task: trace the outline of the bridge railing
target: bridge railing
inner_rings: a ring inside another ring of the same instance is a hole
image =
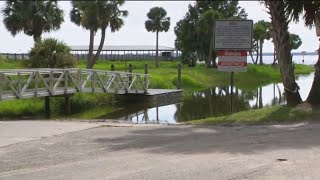
[[[42,69],[20,69],[0,70],[0,100],[16,99],[29,98],[60,95],[71,94],[78,92],[105,93],[115,93],[119,94],[132,93],[147,93],[149,85],[149,74],[130,73],[114,71],[108,71],[89,69],[79,69],[75,68],[65,69],[48,69],[44,68]]]

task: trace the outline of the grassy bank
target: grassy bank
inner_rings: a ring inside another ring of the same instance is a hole
[[[133,64],[133,72],[144,73],[144,65],[148,64],[151,81],[150,88],[162,88],[167,89],[172,88],[176,88],[177,82],[177,67],[179,63],[178,61],[174,62],[169,61],[165,62],[161,62],[160,68],[155,68],[155,61],[145,60],[139,61],[99,61],[94,68],[104,70],[110,70],[113,63],[116,71],[127,71],[129,64]],[[220,72],[216,69],[212,68],[206,68],[203,63],[191,68],[186,65],[182,65],[182,88],[186,90],[195,90],[204,89],[216,86],[225,86],[230,84],[230,73]],[[241,89],[255,89],[261,86],[274,82],[281,82],[280,72],[278,67],[267,65],[256,65],[248,64],[248,71],[244,73],[235,73],[235,86]],[[309,74],[314,71],[313,67],[309,65],[303,65],[297,64],[295,68],[296,75],[304,75]],[[80,61],[77,67],[84,68],[85,66],[85,61]]]
[[[148,64],[151,81],[150,88],[163,88],[165,89],[176,88],[177,82],[177,69],[178,61],[173,62],[171,61],[161,62],[160,68],[155,68],[155,64],[154,61],[148,60],[122,61],[104,61],[100,60],[94,67],[95,69],[106,70],[110,70],[113,63],[116,71],[127,71],[129,64],[133,64],[133,71],[139,73],[144,73],[144,68],[145,64]],[[198,64],[197,67],[190,68],[185,65],[182,66],[182,88],[186,90],[195,90],[208,88],[216,86],[225,86],[230,84],[230,73],[220,72],[216,69],[212,68],[207,68],[202,64]],[[279,69],[280,68],[268,65],[256,65],[248,64],[248,71],[244,73],[235,73],[235,86],[241,89],[255,89],[261,86],[274,82],[281,82]],[[0,69],[16,69],[23,68],[23,64],[22,61],[8,61],[2,59],[0,62]],[[309,74],[314,71],[313,67],[309,65],[303,65],[297,64],[295,68],[296,75],[302,75]],[[85,68],[87,62],[83,60],[78,62],[77,67],[80,68]]]
[[[308,111],[300,110],[296,108],[285,106],[275,106],[271,107],[267,107],[262,109],[253,109],[232,114],[232,115],[217,117],[212,117],[204,119],[189,121],[188,124],[194,124],[192,125],[203,124],[260,124],[274,122],[289,122],[300,121],[312,116],[312,112]]]
[[[160,68],[156,69],[154,61],[146,60],[134,61],[98,61],[94,68],[104,70],[111,70],[111,64],[115,64],[115,71],[127,71],[129,64],[133,64],[133,72],[144,73],[144,68],[145,64],[148,64],[151,81],[150,88],[176,89],[177,79],[177,66],[179,62],[173,62],[169,61],[165,62],[161,62]],[[217,69],[208,69],[202,64],[198,64],[197,67],[190,68],[185,65],[182,66],[182,88],[186,91],[185,95],[195,90],[200,90],[216,86],[227,86],[230,82],[230,73],[218,72]],[[111,103],[114,99],[114,95],[78,93],[71,98],[71,107],[73,114],[68,118],[96,118],[101,116],[108,112],[111,112],[117,109],[117,107],[112,107],[104,108],[103,106]],[[279,68],[268,65],[259,66],[249,64],[247,73],[235,73],[235,86],[240,89],[247,90],[257,89],[259,87],[274,82],[281,82]],[[41,98],[37,99],[26,99],[0,102],[0,119],[17,119],[25,116],[40,117],[38,118],[44,117],[44,100]],[[60,118],[63,113],[64,102],[64,98],[52,98],[53,118]],[[0,62],[0,69],[16,69],[23,68],[23,61],[9,61],[1,59]],[[305,65],[296,65],[296,74],[299,75],[308,74],[313,72],[313,67]],[[79,61],[76,67],[85,68],[86,62],[84,61]],[[97,107],[100,106],[102,107],[94,110],[96,111],[91,111],[92,107]]]

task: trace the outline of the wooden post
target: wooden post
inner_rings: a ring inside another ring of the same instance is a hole
[[[234,81],[234,72],[231,72],[231,87],[230,102],[230,108],[231,114],[232,114],[234,110],[233,109],[233,95]]]
[[[111,67],[111,71],[115,71],[115,67],[112,63]]]
[[[145,64],[145,94],[147,92],[148,78],[148,64]]]
[[[53,76],[53,70],[50,70],[49,82],[49,86],[51,95],[54,95],[53,92],[54,94],[53,89],[54,85],[53,84],[53,79],[54,81]]]
[[[63,96],[65,97],[65,115],[70,115],[70,110],[71,112],[70,107],[70,96],[68,95]]]
[[[132,64],[129,64],[129,73],[131,73],[133,72],[133,68]],[[130,74],[129,75],[129,87],[131,85],[132,79],[132,75]]]
[[[35,80],[35,97],[38,97],[38,90],[39,76],[39,72],[35,72],[35,78],[34,76]]]
[[[178,64],[178,77],[177,82],[178,80],[177,85],[177,89],[181,89],[181,64]]]
[[[4,74],[2,73],[0,73],[0,100],[2,100],[2,96],[4,83]]]
[[[50,103],[50,98],[51,97],[47,96],[45,98],[45,113],[47,118],[50,118],[51,114]]]
[[[17,74],[18,76],[18,80],[17,78],[18,84],[18,90],[19,98],[21,98],[22,94],[21,80],[21,74],[19,71]]]
[[[66,95],[68,92],[68,75],[69,71],[67,70],[65,70],[65,76],[64,81],[65,85],[64,90]]]
[[[157,124],[159,121],[159,110],[157,106],[156,108],[156,118]]]

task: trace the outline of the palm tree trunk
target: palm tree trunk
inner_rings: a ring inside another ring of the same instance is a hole
[[[101,37],[99,46],[95,55],[92,60],[92,67],[95,65],[96,61],[99,57],[101,52],[104,45],[106,33],[106,28],[102,28],[101,31]]]
[[[257,46],[256,59],[254,64],[257,64],[258,62],[258,61],[260,50],[258,42],[257,41]]]
[[[40,40],[41,40],[41,33],[39,34],[40,33],[35,33],[33,36],[34,42],[36,42]]]
[[[285,5],[283,1],[265,0],[268,10],[269,8],[269,13],[271,17],[271,23],[274,29],[275,33],[271,33],[273,34],[274,43],[276,48],[277,54],[282,80],[284,86],[287,104],[294,105],[299,104],[302,100],[299,91],[299,87],[295,80],[295,75],[292,60],[290,45],[289,39],[288,24],[289,23],[285,13]]]
[[[320,71],[320,49],[319,47],[318,54],[318,60],[316,64],[313,66],[315,67],[314,80],[310,91],[306,101],[307,102],[313,105],[319,105],[320,103]]]
[[[254,60],[252,50],[250,50],[249,53],[249,54],[250,55],[253,65],[255,61]]]
[[[159,64],[158,50],[158,41],[159,31],[157,31],[156,34],[156,68],[160,68],[159,67],[160,62]]]
[[[93,67],[92,61],[93,57],[93,53],[94,37],[94,30],[92,29],[90,29],[90,35],[89,50],[87,64],[86,68],[88,69],[92,69]]]
[[[320,103],[320,92],[319,94],[320,86],[320,47],[319,45],[318,54],[318,60],[316,64],[313,66],[315,67],[314,80],[310,91],[308,97],[306,101],[311,104],[314,105],[319,105]],[[317,19],[315,25],[316,23],[316,29],[320,28],[319,26],[320,14],[320,13],[317,13],[316,15]],[[317,36],[318,35],[318,31],[316,31]],[[320,39],[319,40],[320,42]]]
[[[260,60],[259,64],[262,65],[263,63],[263,41],[261,40],[259,41],[260,45],[259,44],[260,48]]]
[[[272,65],[276,65],[277,58],[276,55],[276,49],[274,47],[274,54],[273,52],[274,59]]]

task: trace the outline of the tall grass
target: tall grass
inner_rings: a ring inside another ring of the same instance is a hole
[[[20,118],[24,118],[30,116],[34,117],[35,118],[40,118],[44,116],[44,101],[41,101],[40,97],[35,99],[26,99],[16,100],[4,101],[0,101],[0,119],[4,120],[5,119]]]

